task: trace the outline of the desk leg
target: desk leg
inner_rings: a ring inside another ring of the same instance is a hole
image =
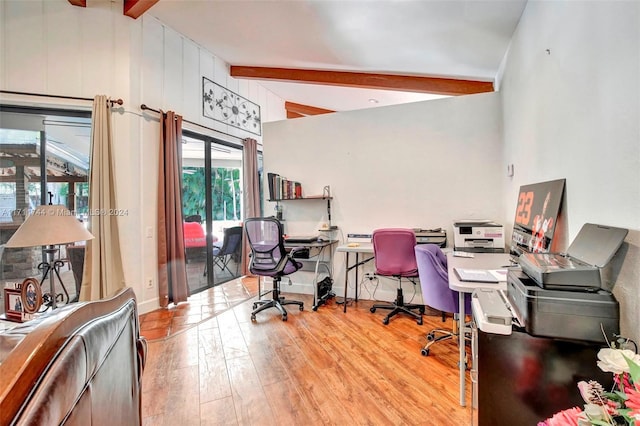
[[[349,264],[349,252],[345,252],[346,257],[345,270],[344,294],[343,303],[344,303],[343,312],[346,313],[347,309],[347,298],[348,284]]]
[[[460,403],[461,407],[466,405],[465,396],[465,377],[466,373],[465,362],[465,356],[466,352],[465,343],[465,292],[459,292],[459,329],[458,327],[459,335],[459,373]]]
[[[356,255],[356,259],[355,266],[356,264],[355,271],[355,302],[359,301],[358,300],[358,293],[359,279],[358,274],[359,266],[359,253],[356,252],[355,257]]]

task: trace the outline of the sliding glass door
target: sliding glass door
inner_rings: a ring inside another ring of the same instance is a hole
[[[191,294],[240,276],[242,257],[242,186],[242,147],[184,130],[182,150],[183,186],[183,208],[188,280]]]

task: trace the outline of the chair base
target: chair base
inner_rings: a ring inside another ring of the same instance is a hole
[[[375,304],[370,308],[370,312],[374,313],[378,309],[390,309],[391,311],[382,321],[384,325],[388,325],[391,318],[398,314],[405,314],[415,318],[418,325],[422,325],[423,323],[422,315],[425,311],[424,305],[414,304],[405,304],[404,301],[402,289],[400,287],[397,292],[397,296],[395,302],[392,304]],[[414,312],[413,309],[418,309],[418,312]]]
[[[453,329],[441,329],[437,328],[432,330],[426,335],[427,343],[421,350],[421,354],[424,356],[428,356],[430,352],[430,347],[437,342],[450,339],[454,339],[457,345],[459,336],[458,318],[458,314],[454,314],[453,325]],[[465,340],[470,340],[470,338],[465,334]],[[444,321],[445,314],[443,311],[443,323]],[[441,334],[438,337],[437,334]],[[465,362],[466,365],[466,359]]]
[[[440,341],[450,339],[457,339],[459,335],[451,330],[435,329],[428,333],[426,337],[428,342],[421,351],[422,356],[428,356],[430,352],[430,347],[434,344]],[[436,337],[436,333],[441,334],[441,335]]]
[[[273,297],[269,300],[259,300],[253,303],[253,310],[251,314],[251,321],[256,321],[256,314],[262,311],[271,308],[275,308],[279,310],[282,317],[282,321],[287,321],[287,312],[283,305],[298,305],[300,311],[304,311],[304,301],[287,300],[279,294],[279,280],[274,280],[274,288],[272,292]]]

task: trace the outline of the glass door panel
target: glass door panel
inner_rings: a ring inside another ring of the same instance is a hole
[[[207,246],[205,217],[206,205],[206,194],[205,141],[192,138],[184,138],[182,148],[182,198],[184,222],[183,226],[185,243],[187,278],[191,295],[210,286],[206,274]]]
[[[191,294],[201,291],[239,276],[241,272],[242,250],[242,152],[241,148],[218,143],[212,138],[184,130],[182,145],[183,212],[185,220],[185,243],[187,254],[187,277]],[[197,232],[198,235],[188,234],[187,229],[191,232]],[[199,227],[192,224],[199,223]]]
[[[214,237],[213,261],[214,281],[218,284],[239,277],[242,272],[241,268],[242,256],[242,215],[243,209],[242,184],[242,151],[237,148],[211,143],[211,195],[212,203],[210,214],[212,221],[212,233]]]

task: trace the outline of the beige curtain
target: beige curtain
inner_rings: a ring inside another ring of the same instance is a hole
[[[86,246],[80,300],[85,301],[102,299],[113,294],[119,289],[125,287],[121,250],[119,238],[117,215],[110,213],[117,210],[115,187],[115,162],[113,150],[111,112],[111,105],[107,97],[103,95],[99,95],[94,98],[92,117],[92,130],[89,193],[89,224],[88,228],[95,238],[86,242]]]
[[[244,186],[243,190],[244,198],[244,206],[245,208],[244,217],[246,219],[260,216],[260,198],[258,168],[258,161],[257,140],[250,138],[243,139],[243,170]],[[249,275],[248,264],[249,255],[250,250],[246,238],[246,233],[243,238],[243,275]]]
[[[182,179],[181,149],[182,131],[182,117],[171,111],[164,113],[161,120],[158,202],[158,269],[160,306],[167,307],[170,302],[176,304],[182,301],[186,301],[189,295],[189,290],[187,281],[183,226],[182,201],[181,195]]]

